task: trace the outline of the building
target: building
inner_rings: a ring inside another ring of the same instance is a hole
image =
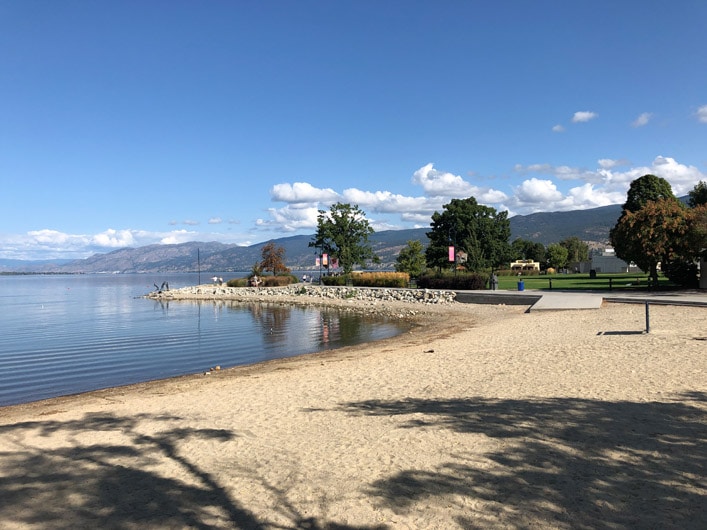
[[[540,272],[540,263],[532,260],[516,260],[510,264],[510,267],[513,272],[518,272],[520,273],[525,272],[536,271]]]
[[[631,273],[640,272],[640,269],[634,264],[627,263],[616,256],[613,248],[606,248],[598,252],[593,253],[591,257],[591,269],[599,273]]]

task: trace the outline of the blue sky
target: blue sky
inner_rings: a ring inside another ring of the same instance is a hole
[[[479,202],[516,214],[589,208],[623,202],[630,181],[648,172],[664,177],[681,196],[707,177],[707,5],[703,0],[653,1],[325,1],[74,1],[0,0],[0,259],[77,258],[126,246],[201,241],[247,244],[316,231],[316,213],[337,201],[358,204],[376,230],[429,226],[431,214],[454,198],[476,197]]]

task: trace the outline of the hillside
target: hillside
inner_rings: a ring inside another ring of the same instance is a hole
[[[516,216],[510,219],[511,223],[512,239],[520,238],[547,245],[575,236],[593,246],[603,246],[608,243],[609,231],[616,223],[621,214],[621,204],[589,209],[564,212],[538,213]]]
[[[249,246],[228,245],[215,242],[192,242],[175,245],[152,245],[136,248],[126,248],[65,263],[60,261],[42,262],[24,262],[16,260],[0,261],[0,271],[23,272],[95,273],[117,272],[124,273],[151,272],[230,271],[249,271],[261,258],[261,248],[270,241],[284,248],[287,266],[295,270],[312,269],[315,265],[316,250],[308,246],[314,235],[297,235],[263,242]],[[512,239],[521,238],[547,245],[575,235],[592,246],[603,246],[607,244],[609,231],[619,217],[621,209],[620,204],[592,209],[566,212],[538,213],[510,218]],[[399,252],[409,240],[420,240],[426,245],[428,228],[383,231],[374,233],[370,239],[374,250],[381,259],[379,267],[388,269],[392,267]]]

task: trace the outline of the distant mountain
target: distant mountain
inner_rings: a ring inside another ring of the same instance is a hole
[[[541,213],[514,216],[510,219],[512,236],[511,240],[518,238],[548,245],[575,236],[593,246],[604,246],[608,244],[609,231],[616,223],[621,214],[622,208],[620,204],[590,209],[563,212]]]
[[[0,272],[4,271],[25,272],[34,272],[42,268],[46,267],[50,268],[64,265],[73,261],[74,260],[68,259],[33,260],[4,259],[0,259]]]
[[[124,248],[104,254],[97,254],[85,259],[69,261],[61,260],[34,262],[15,260],[0,260],[0,271],[23,272],[94,273],[181,272],[208,271],[219,272],[248,271],[262,259],[261,253],[263,245],[273,242],[284,249],[287,266],[294,270],[314,269],[316,249],[309,247],[314,235],[298,235],[271,240],[248,246],[229,245],[215,242],[192,242],[174,245],[152,245],[136,248]],[[545,245],[575,236],[593,246],[605,246],[608,242],[609,231],[615,224],[621,212],[620,204],[592,209],[564,212],[538,213],[510,218],[512,240],[519,238],[539,242]],[[411,240],[419,240],[426,246],[428,228],[382,231],[374,233],[370,239],[374,251],[381,259],[380,268],[391,269],[402,248]]]

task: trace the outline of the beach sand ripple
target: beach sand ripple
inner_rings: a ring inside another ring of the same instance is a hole
[[[0,409],[0,519],[3,528],[247,528],[260,529],[641,528],[707,528],[707,308],[652,306],[650,334],[643,333],[644,315],[641,305],[606,304],[599,310],[527,312],[521,307],[450,304],[417,311],[418,326],[400,337],[350,348],[223,371],[209,376],[196,375]]]

